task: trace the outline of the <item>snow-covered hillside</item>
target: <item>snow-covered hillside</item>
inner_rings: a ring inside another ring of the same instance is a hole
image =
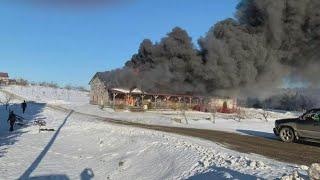
[[[1,120],[0,141],[0,179],[25,179],[29,178],[40,179],[88,179],[92,178],[97,179],[152,179],[156,180],[169,179],[273,179],[301,168],[294,165],[282,163],[255,155],[250,155],[229,150],[211,142],[203,140],[149,130],[109,124],[88,116],[78,114],[74,112],[64,112],[51,109],[41,104],[30,104],[26,114],[22,115],[19,104],[9,106],[19,114],[25,117],[27,125],[20,127],[12,133],[8,132],[7,118],[4,106],[0,106]],[[46,120],[48,129],[54,128],[55,132],[38,132],[38,127],[31,124],[38,119]]]
[[[80,105],[87,104],[89,101],[89,94],[90,93],[73,90],[62,89],[58,88],[54,88],[39,86],[6,86],[8,87],[4,87],[4,89],[15,94],[25,98],[32,101],[41,102],[50,104],[65,105]]]

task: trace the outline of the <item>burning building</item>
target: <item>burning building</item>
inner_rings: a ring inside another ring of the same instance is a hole
[[[117,107],[122,107],[126,106],[132,109],[136,108],[147,109],[180,109],[180,108],[196,110],[201,111],[216,111],[227,113],[235,111],[237,106],[237,99],[225,98],[209,97],[184,94],[180,94],[153,92],[147,92],[135,87],[130,89],[125,88],[121,88],[109,86],[107,79],[105,79],[104,73],[97,72],[90,82],[91,89],[90,96],[90,103],[95,105]]]

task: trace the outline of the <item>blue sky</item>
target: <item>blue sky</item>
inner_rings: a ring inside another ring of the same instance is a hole
[[[148,38],[157,42],[176,26],[186,29],[195,42],[201,36],[205,35],[209,28],[218,21],[229,17],[233,17],[238,0],[133,0],[127,3],[110,6],[105,5],[93,8],[52,8],[27,4],[9,3],[0,3],[0,71],[8,72],[13,77],[22,77],[32,81],[52,81],[60,84],[87,85],[94,73],[98,71],[104,71],[122,67],[125,62],[137,51],[140,43],[143,39]]]

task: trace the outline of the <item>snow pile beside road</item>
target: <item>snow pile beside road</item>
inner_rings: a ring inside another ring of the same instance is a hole
[[[320,164],[314,163],[316,164],[312,164],[312,165],[309,169],[309,175],[310,179],[320,179]]]
[[[281,180],[304,180],[304,179],[300,177],[298,172],[296,171],[294,171],[293,174],[289,175],[286,175],[281,178]]]
[[[243,110],[245,110],[246,115],[247,119],[258,119],[263,121],[265,120],[263,116],[264,115],[266,115],[268,121],[274,121],[278,119],[285,118],[291,118],[299,116],[301,114],[298,112],[292,112],[276,110],[265,110],[261,109],[247,108],[243,108]]]

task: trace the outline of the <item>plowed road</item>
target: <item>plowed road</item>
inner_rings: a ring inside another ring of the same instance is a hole
[[[313,163],[320,163],[320,144],[300,144],[295,143],[291,144],[285,143],[275,139],[269,139],[261,137],[250,136],[218,131],[183,128],[173,127],[169,127],[153,125],[147,125],[129,122],[127,122],[109,119],[105,119],[106,121],[111,123],[130,126],[154,130],[171,133],[188,136],[205,139],[222,145],[230,149],[245,153],[252,153],[257,154],[274,159],[285,162],[297,164],[302,165],[309,165]]]

